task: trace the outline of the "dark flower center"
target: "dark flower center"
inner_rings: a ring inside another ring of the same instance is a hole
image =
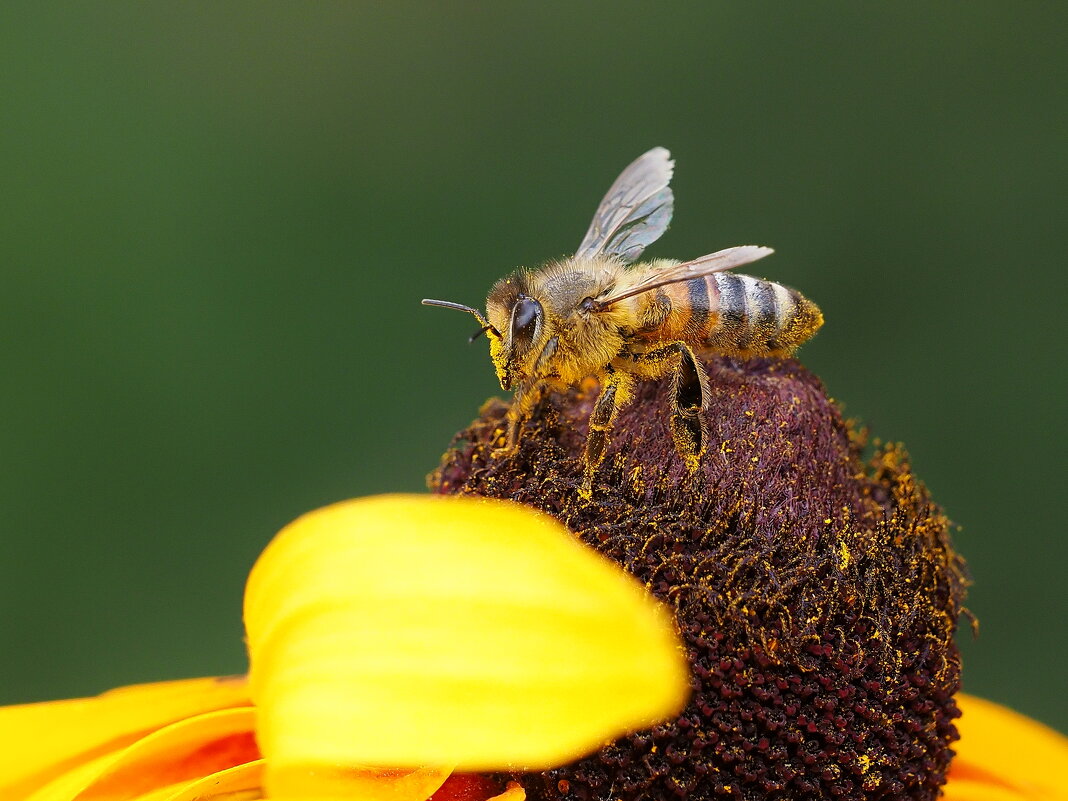
[[[668,382],[646,383],[616,421],[607,458],[598,470],[591,502],[581,500],[582,450],[596,385],[546,399],[523,428],[518,454],[496,459],[491,453],[503,430],[504,403],[489,403],[469,429],[461,433],[430,481],[434,491],[516,499],[558,517],[584,541],[623,565],[673,608],[689,653],[695,694],[679,719],[624,738],[587,759],[546,773],[516,776],[532,799],[799,799],[936,798],[951,757],[960,666],[953,637],[966,585],[963,563],[951,548],[947,519],[912,474],[905,453],[898,446],[881,447],[865,460],[863,439],[847,426],[817,379],[793,361],[735,362],[723,358],[708,364],[711,394],[708,451],[692,476],[676,454],[667,424],[670,407]]]

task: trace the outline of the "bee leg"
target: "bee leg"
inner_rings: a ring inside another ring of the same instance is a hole
[[[519,432],[523,417],[514,411],[514,404],[509,410],[506,417],[507,426],[505,438],[505,443],[502,447],[494,449],[492,455],[495,457],[505,457],[514,454],[518,446]]]
[[[514,454],[518,448],[519,434],[522,423],[546,393],[548,387],[544,381],[537,378],[517,387],[507,414],[507,432],[504,446],[495,450],[492,455],[502,457]],[[559,339],[555,335],[547,342],[537,360],[533,371],[535,376],[543,374],[546,366],[558,349]]]
[[[672,410],[670,426],[676,449],[691,471],[696,470],[706,447],[708,438],[706,415],[709,391],[707,374],[689,346],[681,342],[677,344],[679,359],[672,380]]]
[[[512,455],[517,451],[521,425],[542,397],[544,393],[544,386],[539,384],[532,386],[523,386],[517,387],[511,404],[506,415],[507,426],[504,445],[493,450],[491,455],[495,458],[504,458]]]
[[[672,378],[670,430],[677,451],[691,471],[696,470],[707,444],[708,435],[706,414],[709,394],[708,380],[704,368],[697,359],[689,345],[682,341],[676,341],[650,351],[627,355],[628,371],[644,378],[654,379],[670,373]]]
[[[585,476],[580,491],[580,496],[588,500],[592,495],[592,484],[595,471],[604,458],[608,441],[608,436],[618,411],[629,399],[634,380],[629,374],[618,372],[609,367],[606,372],[601,392],[597,399],[590,417],[585,454]]]

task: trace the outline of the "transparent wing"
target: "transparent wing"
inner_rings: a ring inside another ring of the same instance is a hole
[[[662,286],[683,281],[726,270],[757,261],[774,252],[772,248],[748,245],[730,248],[706,255],[694,260],[677,264],[650,273],[644,280],[620,293],[599,301],[598,306],[604,308],[620,300],[655,289]]]
[[[601,254],[617,256],[625,263],[634,262],[648,245],[657,240],[667,229],[673,213],[673,195],[668,185],[672,177],[674,164],[665,148],[657,147],[644,154],[626,168],[613,184],[599,205],[590,226],[575,255],[579,257],[591,257]]]

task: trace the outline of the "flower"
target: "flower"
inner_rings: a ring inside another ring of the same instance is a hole
[[[501,406],[490,404],[430,481],[438,491],[510,495],[550,510],[585,540],[627,568],[674,610],[676,625],[636,582],[549,519],[514,504],[488,500],[393,496],[346,502],[306,515],[282,531],[254,567],[244,601],[251,662],[250,678],[197,679],[126,688],[90,698],[0,709],[0,799],[40,801],[359,798],[363,801],[519,801],[542,798],[734,797],[744,799],[857,797],[932,798],[942,790],[949,801],[1030,801],[1067,798],[1068,739],[1003,707],[957,693],[959,663],[952,637],[963,596],[963,565],[950,546],[945,518],[913,477],[902,449],[885,446],[861,464],[862,440],[845,425],[815,379],[793,364],[722,362],[711,367],[723,417],[715,422],[720,448],[697,476],[689,476],[648,424],[647,410],[663,403],[656,386],[618,421],[615,450],[601,472],[593,504],[576,501],[587,390],[549,400],[535,413],[517,456],[501,460],[490,449],[500,433]],[[685,708],[687,661],[694,695]]]
[[[573,760],[620,734],[678,712],[688,691],[685,661],[669,616],[634,579],[576,541],[552,519],[506,502],[421,496],[381,496],[342,503],[304,515],[281,532],[258,560],[246,587],[245,617],[250,656],[250,678],[198,679],[130,687],[90,698],[0,709],[0,799],[76,799],[329,798],[401,801],[484,799],[503,793],[509,801],[522,799],[522,789],[453,771],[541,768]]]

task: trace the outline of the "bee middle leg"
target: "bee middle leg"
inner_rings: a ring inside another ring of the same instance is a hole
[[[670,430],[677,451],[691,471],[696,470],[707,445],[708,435],[706,415],[709,395],[707,374],[691,348],[685,342],[679,341],[652,351],[629,356],[635,371],[652,378],[659,377],[670,371],[672,379]]]

